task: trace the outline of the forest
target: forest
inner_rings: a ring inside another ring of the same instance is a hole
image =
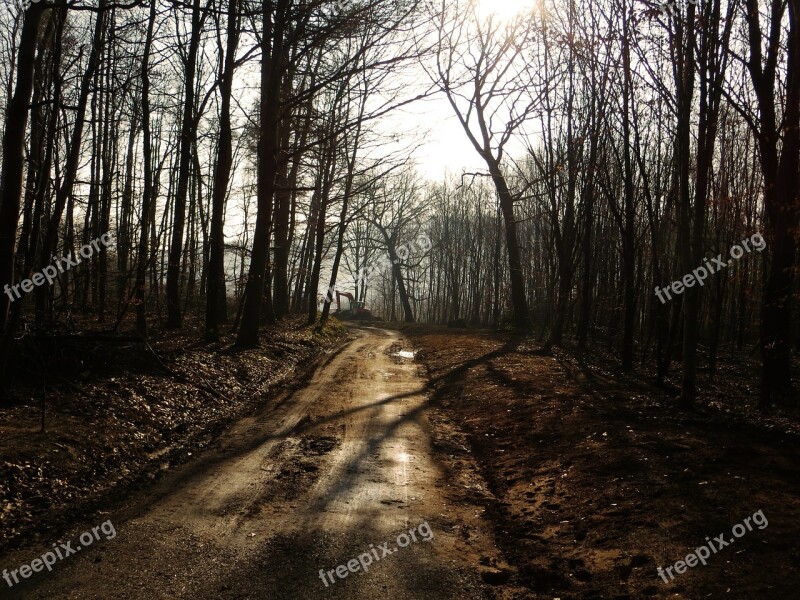
[[[387,592],[400,598],[710,598],[788,598],[798,583],[798,398],[800,206],[800,0],[2,0],[0,21],[0,567],[16,568],[54,543],[114,515],[120,534],[93,537],[110,555],[99,567],[86,551],[48,574],[5,578],[0,597],[67,597],[359,598]],[[749,554],[715,557],[675,579],[682,553],[739,521]],[[411,546],[390,559],[339,571],[336,566],[406,529]],[[118,563],[123,560],[172,574],[157,582]],[[781,568],[780,581],[764,581],[759,572]],[[212,573],[204,583],[195,582],[194,567]],[[218,551],[213,568],[200,547]],[[146,550],[153,538],[165,556]],[[441,557],[459,555],[451,569]]]

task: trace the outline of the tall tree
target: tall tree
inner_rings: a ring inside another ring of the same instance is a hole
[[[522,15],[506,26],[493,18],[483,21],[478,14],[475,2],[459,2],[448,4],[443,2],[435,18],[438,39],[435,49],[435,64],[432,79],[447,98],[468,139],[486,165],[497,192],[504,221],[515,325],[518,330],[528,331],[531,327],[514,206],[515,198],[509,186],[503,166],[506,145],[520,127],[530,117],[538,102],[532,91],[525,55],[534,32],[532,11]],[[466,45],[475,51],[466,51]],[[506,125],[497,124],[498,119]]]
[[[237,51],[239,40],[238,0],[229,0],[228,5],[226,50],[220,89],[221,100],[220,117],[220,130],[213,197],[211,223],[209,241],[209,270],[206,303],[206,338],[210,341],[219,341],[219,324],[227,320],[224,253],[224,223],[225,203],[233,161],[232,148],[231,103]]]
[[[135,286],[136,326],[138,334],[144,338],[148,335],[146,304],[147,297],[146,290],[147,269],[150,262],[150,249],[149,238],[155,200],[151,121],[150,90],[151,89],[150,62],[153,44],[156,15],[156,2],[150,4],[146,35],[141,66],[141,119],[142,119],[144,182],[142,193],[139,239],[137,252]]]
[[[800,224],[800,179],[797,174],[800,161],[800,0],[769,0],[764,8],[769,15],[766,34],[762,25],[763,16],[758,0],[746,0],[745,5],[749,47],[748,71],[753,84],[758,110],[757,118],[743,112],[756,136],[763,175],[766,236],[770,250],[770,265],[762,301],[761,353],[763,362],[760,403],[762,407],[768,406],[775,395],[789,391],[791,387],[790,365],[792,349],[793,312],[792,296],[794,292],[797,244],[797,229]],[[786,53],[786,72],[784,89],[777,90],[780,56],[784,48]],[[788,5],[788,31],[784,46],[780,41]],[[780,118],[778,108],[784,109]],[[783,107],[777,106],[782,99]]]
[[[6,121],[3,139],[2,171],[0,177],[0,284],[4,289],[14,283],[14,255],[23,183],[25,136],[30,110],[29,105],[33,89],[35,61],[35,54],[40,22],[45,8],[43,4],[33,4],[25,11],[15,69],[16,75],[16,82],[13,95],[6,112]],[[7,332],[10,296],[4,292],[0,297],[0,333],[3,337],[4,349],[12,332]],[[0,355],[0,360],[5,364],[6,355],[4,350]]]
[[[268,268],[270,233],[272,210],[278,164],[277,152],[281,113],[280,100],[285,67],[284,52],[286,27],[292,0],[278,0],[274,12],[272,0],[263,0],[260,125],[258,153],[258,210],[241,323],[236,343],[242,347],[255,347],[258,343],[263,310],[267,321],[274,320],[270,288],[266,283],[269,278]]]
[[[180,328],[182,321],[182,317],[180,304],[181,260],[184,249],[184,238],[186,214],[186,208],[193,149],[195,145],[196,117],[195,95],[197,62],[203,24],[208,12],[201,17],[201,0],[192,0],[191,11],[191,27],[188,50],[185,59],[183,111],[180,134],[178,182],[174,202],[173,227],[169,253],[166,290],[167,296],[167,328]]]

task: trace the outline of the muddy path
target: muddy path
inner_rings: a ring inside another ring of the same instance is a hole
[[[73,529],[72,536],[72,547],[80,546],[80,534],[108,519],[114,524],[115,537],[101,533],[91,545],[56,563],[52,572],[35,573],[12,588],[0,580],[0,597],[21,598],[185,599],[306,598],[491,598],[478,573],[477,557],[495,553],[492,536],[478,506],[460,503],[447,493],[450,483],[432,457],[426,414],[430,401],[420,367],[415,362],[408,342],[395,332],[363,327],[352,332],[353,341],[319,367],[309,383],[295,393],[269,401],[256,414],[237,423],[200,457],[145,489],[135,491],[126,505]],[[27,547],[1,558],[0,568],[16,569],[51,549]],[[460,523],[470,523],[470,536],[462,536]]]

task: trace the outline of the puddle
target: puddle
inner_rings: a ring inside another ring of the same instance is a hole
[[[414,360],[416,353],[416,351],[409,351],[404,350],[393,353],[392,356],[404,359]]]

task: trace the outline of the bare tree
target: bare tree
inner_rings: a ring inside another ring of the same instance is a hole
[[[515,198],[509,187],[503,167],[504,152],[507,144],[536,109],[536,101],[525,55],[533,36],[532,14],[522,16],[506,27],[491,18],[484,22],[478,17],[475,1],[460,0],[455,2],[442,2],[435,18],[437,41],[435,52],[435,65],[430,72],[432,79],[447,98],[470,142],[486,164],[497,191],[504,222],[516,327],[520,330],[530,330],[530,322],[514,208]]]

